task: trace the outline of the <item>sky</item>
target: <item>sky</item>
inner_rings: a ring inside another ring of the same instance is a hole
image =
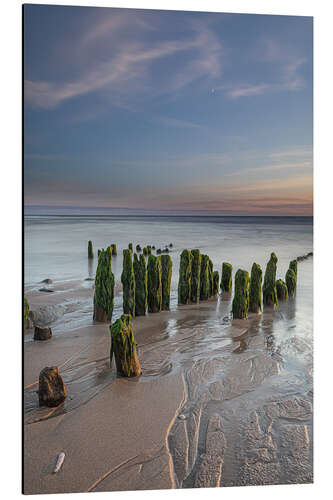
[[[26,210],[50,211],[52,207],[66,212],[78,207],[88,213],[98,210],[107,213],[158,213],[242,215],[313,215],[313,23],[310,17],[207,13],[34,5],[24,6],[24,201]]]

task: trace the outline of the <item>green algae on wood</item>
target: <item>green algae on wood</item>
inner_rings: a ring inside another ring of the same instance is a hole
[[[114,355],[118,374],[127,377],[133,377],[141,374],[141,369],[139,360],[137,355],[136,348],[137,344],[135,340],[131,320],[131,315],[127,314],[124,314],[109,327],[111,339],[110,360],[110,367],[112,367],[112,360]]]
[[[132,253],[130,249],[124,249],[123,252],[123,269],[121,277],[121,281],[123,286],[123,310],[124,314],[131,314],[132,318],[135,314],[135,281],[133,265],[132,258]]]
[[[234,296],[232,304],[232,313],[234,319],[245,319],[248,317],[249,303],[249,281],[250,281],[248,272],[246,270],[238,269],[235,276],[235,283]]]
[[[213,294],[213,263],[210,258],[209,261],[209,272],[210,288],[210,293],[209,291],[210,298]]]
[[[25,324],[27,322],[29,318],[30,308],[29,304],[26,298],[24,296],[24,320]]]
[[[222,272],[220,288],[221,288],[222,292],[230,292],[232,285],[232,267],[231,263],[223,262],[222,267]]]
[[[190,302],[191,290],[191,284],[192,262],[193,257],[191,253],[188,249],[184,249],[181,254],[180,259],[179,271],[178,294],[178,304],[187,304]]]
[[[135,316],[142,316],[146,314],[147,304],[147,275],[146,262],[144,256],[141,254],[138,258],[137,254],[134,254],[134,260],[133,264],[135,283]]]
[[[110,247],[112,250],[112,254],[113,256],[117,256],[117,251],[116,244],[111,244]]]
[[[132,253],[133,251],[133,244],[131,243],[128,244],[128,248]]]
[[[93,320],[101,322],[106,322],[111,321],[113,309],[114,291],[114,276],[111,269],[111,253],[107,250],[100,250],[98,260],[95,279],[94,304],[94,311]]]
[[[90,239],[88,242],[88,258],[93,258],[94,256],[93,251],[93,247],[92,242]]]
[[[286,283],[281,279],[280,279],[276,281],[277,295],[278,300],[281,301],[287,301],[288,299],[288,289]]]
[[[170,310],[170,293],[171,287],[172,265],[172,258],[168,255],[161,255],[161,263],[162,273],[161,277],[162,285],[162,302],[161,306],[162,310]]]
[[[218,294],[219,288],[219,275],[218,271],[214,271],[213,274],[213,291],[212,295],[215,296]]]
[[[200,281],[201,267],[201,263],[202,257],[199,249],[194,249],[191,251],[192,257],[192,263],[191,282],[191,286],[190,301],[193,303],[198,303],[200,298]]]
[[[276,307],[278,303],[277,301],[276,278],[277,257],[275,253],[271,253],[270,259],[266,267],[263,286],[263,303],[264,305]]]
[[[261,298],[262,292],[262,270],[259,264],[253,263],[251,271],[250,285],[249,292],[249,311],[253,313],[260,313],[262,309],[262,302]]]
[[[209,257],[206,255],[202,255],[201,263],[200,278],[200,300],[208,300],[210,296],[210,292],[211,284],[210,278]]]
[[[142,251],[141,247],[138,243],[136,246],[136,252],[139,253]]]
[[[297,280],[295,272],[291,269],[289,268],[286,273],[285,280],[288,291],[289,296],[292,297],[295,295],[296,289],[296,280]]]
[[[289,265],[289,269],[292,269],[294,272],[296,276],[297,279],[297,273],[298,263],[296,259],[294,260],[292,260]]]
[[[162,272],[161,257],[157,257],[153,255],[149,255],[148,260],[147,270],[148,276],[148,313],[156,313],[161,311],[162,301]]]

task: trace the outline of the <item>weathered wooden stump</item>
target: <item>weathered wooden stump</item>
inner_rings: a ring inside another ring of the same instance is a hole
[[[210,276],[209,257],[206,255],[202,255],[201,263],[200,278],[200,300],[208,300],[210,296],[210,289],[211,285]]]
[[[230,263],[224,262],[222,265],[222,272],[220,288],[221,288],[222,292],[230,292],[230,291],[232,287],[232,266]]]
[[[179,274],[178,291],[178,304],[187,304],[190,302],[191,290],[191,284],[192,262],[192,253],[186,249],[182,251],[180,258]]]
[[[276,281],[277,295],[278,300],[281,301],[287,301],[288,299],[288,289],[286,283],[281,279],[280,279]]]
[[[264,305],[276,307],[278,303],[277,301],[276,278],[276,269],[278,260],[275,253],[271,253],[270,261],[267,264],[264,278],[263,289],[263,303]]]
[[[161,311],[162,301],[162,272],[161,257],[157,257],[153,255],[149,255],[148,260],[147,270],[148,274],[148,313],[156,313]]]
[[[133,264],[135,284],[135,316],[141,316],[146,314],[147,304],[147,275],[146,262],[142,253],[138,259],[137,254],[134,254],[134,260]]]
[[[202,257],[199,249],[195,249],[191,251],[192,257],[192,261],[191,284],[191,288],[190,301],[193,303],[198,303],[200,298],[200,281],[201,267],[201,263]]]
[[[249,301],[249,275],[247,271],[239,269],[236,273],[235,278],[235,285],[234,296],[232,306],[232,313],[234,319],[245,319],[248,317]]]
[[[39,341],[49,340],[52,336],[52,331],[50,327],[46,327],[38,326],[36,325],[34,328],[34,340]]]
[[[287,271],[285,278],[285,280],[288,291],[289,296],[292,297],[295,295],[296,289],[296,281],[297,279],[295,273],[292,269],[289,268]]]
[[[132,251],[129,249],[125,249],[123,252],[123,269],[121,277],[121,281],[123,286],[123,310],[124,314],[130,314],[133,318],[135,315],[135,279],[132,258]]]
[[[39,400],[39,406],[55,407],[62,403],[65,399],[67,395],[65,385],[59,371],[58,367],[46,367],[40,372],[39,379],[39,388],[38,392]]]
[[[170,310],[170,293],[171,287],[172,265],[172,258],[168,255],[161,255],[161,265],[162,273],[161,277],[162,285],[162,302],[161,306],[162,310]]]
[[[112,320],[114,292],[114,276],[111,269],[111,252],[108,250],[101,250],[99,253],[98,262],[95,279],[94,302],[94,311],[93,320],[100,322],[108,322]]]
[[[137,344],[134,337],[131,320],[131,315],[127,314],[124,314],[109,327],[111,338],[110,361],[110,367],[112,367],[112,360],[114,355],[118,375],[126,377],[133,377],[141,374],[141,368],[136,349]]]
[[[218,294],[219,290],[219,275],[218,271],[214,271],[213,274],[213,291],[212,295],[215,296]]]
[[[93,247],[92,242],[90,239],[88,242],[88,258],[91,259],[94,257],[93,251]]]
[[[249,293],[249,311],[253,313],[260,313],[262,309],[262,302],[261,298],[262,292],[262,270],[259,264],[253,263],[251,271],[251,275]]]

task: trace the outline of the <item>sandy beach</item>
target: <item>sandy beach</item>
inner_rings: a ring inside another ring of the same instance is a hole
[[[176,310],[135,318],[133,324],[142,370],[141,377],[130,379],[116,377],[115,367],[109,368],[110,335],[107,323],[79,327],[72,321],[70,330],[60,330],[66,314],[54,320],[56,326],[52,339],[42,342],[33,341],[33,331],[26,331],[24,347],[24,384],[25,404],[24,427],[24,492],[28,494],[44,493],[156,489],[312,482],[312,345],[298,336],[294,328],[295,304],[291,300],[276,311],[265,309],[262,315],[251,315],[248,320],[230,320],[230,296],[226,295],[196,305],[180,306]],[[48,313],[66,300],[93,300],[92,283],[69,283],[64,289],[58,288],[52,293],[32,291],[26,293],[32,309],[38,311],[44,321],[48,322]],[[46,366],[58,366],[67,388],[68,397],[59,408],[38,408],[38,374]],[[65,461],[59,473],[52,473],[60,451],[65,453]],[[287,333],[281,337],[274,335],[274,326],[282,322]]]

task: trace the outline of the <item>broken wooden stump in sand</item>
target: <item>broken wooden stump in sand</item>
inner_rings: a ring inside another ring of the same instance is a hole
[[[110,356],[110,366],[112,366],[112,360],[114,355],[118,374],[127,377],[133,377],[141,374],[141,369],[136,350],[137,343],[135,341],[131,321],[131,315],[124,314],[110,326],[111,343]]]

